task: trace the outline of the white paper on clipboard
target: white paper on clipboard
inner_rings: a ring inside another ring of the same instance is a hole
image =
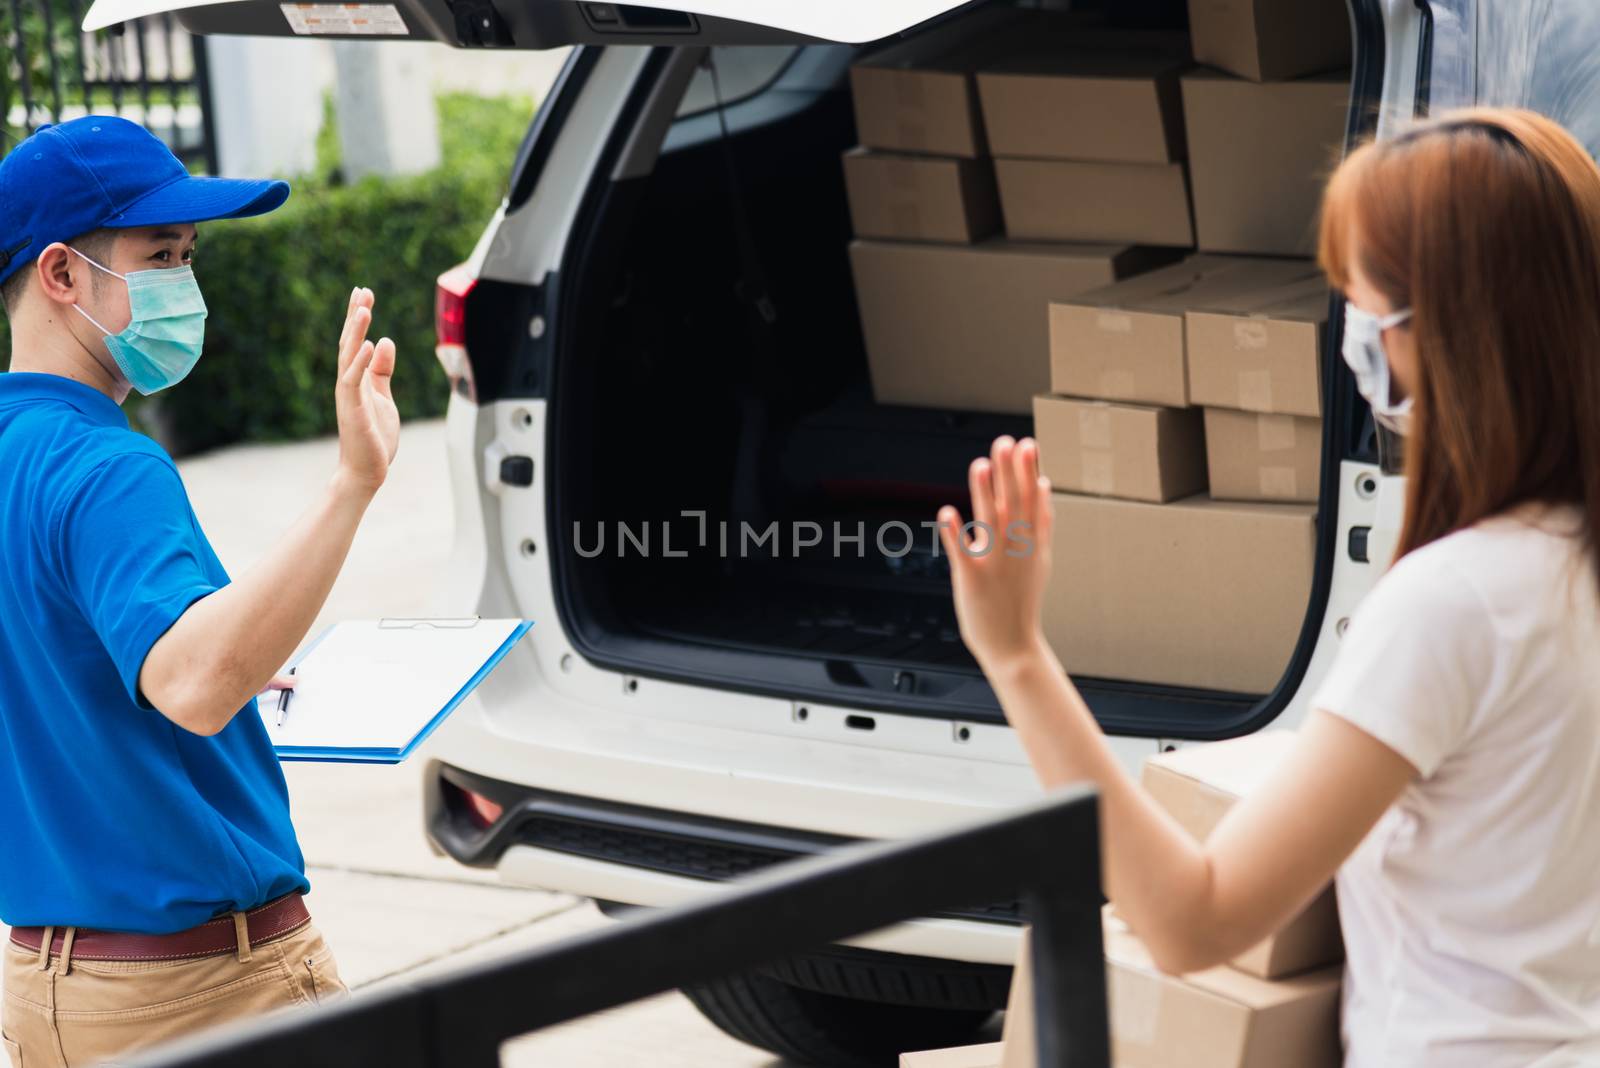
[[[295,663],[296,683],[281,727],[278,723],[279,696],[273,693],[258,699],[258,710],[272,744],[283,759],[400,760],[425,737],[496,664],[532,624],[520,619],[389,619],[340,622],[326,630]]]

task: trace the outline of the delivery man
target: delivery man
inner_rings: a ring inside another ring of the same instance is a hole
[[[147,396],[180,382],[200,358],[207,310],[192,267],[198,222],[263,214],[285,202],[287,183],[194,176],[144,128],[116,117],[90,116],[39,129],[0,161],[0,292],[11,327],[10,372],[0,376],[0,918],[13,927],[5,948],[3,1036],[13,1063],[84,1065],[248,1014],[343,995],[346,989],[301,897],[309,888],[290,816],[286,784],[253,700],[258,691],[291,684],[276,675],[311,626],[397,450],[399,418],[389,390],[396,352],[390,339],[369,342],[372,291],[352,291],[338,353],[339,462],[324,486],[308,490],[302,515],[257,567],[231,582],[200,529],[172,459],[152,440],[131,430],[119,406],[132,388]]]

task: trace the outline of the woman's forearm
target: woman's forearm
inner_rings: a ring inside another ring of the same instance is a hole
[[[263,559],[236,580],[194,603],[150,649],[140,673],[140,688],[148,700],[169,719],[196,733],[211,734],[222,729],[237,711],[273,677],[306,634],[323,605],[342,566],[374,490],[352,479],[337,473]]]
[[[1107,896],[1116,901],[1119,913],[1140,933],[1158,964],[1175,972],[1214,963],[1247,948],[1255,938],[1246,933],[1230,938],[1229,925],[1210,913],[1210,865],[1204,850],[1140,788],[1120,764],[1083,699],[1042,637],[1032,650],[1003,664],[985,665],[986,672],[1043,785],[1048,788],[1079,782],[1092,782],[1100,791],[1102,870]]]

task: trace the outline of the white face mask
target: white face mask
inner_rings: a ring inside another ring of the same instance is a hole
[[[1409,429],[1412,398],[1408,396],[1398,403],[1394,402],[1390,365],[1382,341],[1383,331],[1406,321],[1413,315],[1411,309],[1402,309],[1382,318],[1363,311],[1346,300],[1342,348],[1343,358],[1356,377],[1358,391],[1371,406],[1376,422],[1403,436]]]

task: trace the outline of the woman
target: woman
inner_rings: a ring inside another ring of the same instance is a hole
[[[1045,786],[1091,780],[1101,791],[1106,892],[1164,970],[1186,972],[1228,960],[1286,923],[1335,875],[1348,958],[1342,1019],[1347,1066],[1542,1066],[1600,1063],[1600,392],[1600,168],[1560,126],[1527,111],[1476,108],[1424,123],[1397,138],[1355,150],[1330,179],[1320,230],[1320,263],[1347,300],[1344,350],[1377,417],[1406,434],[1407,510],[1396,561],[1356,613],[1289,758],[1262,790],[1234,808],[1204,845],[1194,844],[1121,767],[1040,632],[1040,602],[1049,568],[1050,500],[1033,441],[1002,438],[970,470],[974,518],[997,530],[1030,523],[1033,553],[979,552],[952,506],[940,511],[963,637],[986,672]]]

